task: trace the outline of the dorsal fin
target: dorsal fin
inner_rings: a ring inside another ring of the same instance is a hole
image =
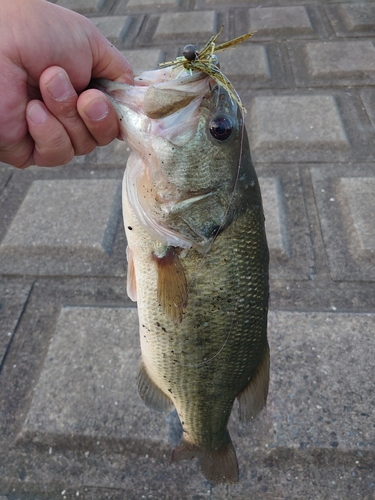
[[[153,253],[153,259],[156,265],[158,274],[157,298],[165,314],[171,319],[176,322],[181,322],[183,317],[183,310],[187,304],[187,295],[188,291],[186,278],[184,270],[176,250],[174,247],[168,247],[165,254],[161,258]]]

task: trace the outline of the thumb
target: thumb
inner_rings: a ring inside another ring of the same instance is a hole
[[[133,72],[130,64],[117,48],[107,40],[97,28],[93,24],[93,30],[92,37],[89,38],[91,46],[93,58],[92,65],[92,78],[105,78],[113,81],[117,81],[123,83],[134,84],[134,79]]]

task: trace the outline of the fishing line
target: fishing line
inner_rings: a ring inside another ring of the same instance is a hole
[[[197,278],[197,274],[198,272],[204,264],[206,258],[221,230],[224,226],[234,199],[235,194],[238,184],[241,167],[243,146],[245,129],[244,116],[244,111],[242,107],[239,107],[241,114],[242,123],[241,126],[240,147],[240,151],[236,176],[231,196],[221,223],[216,233],[198,264],[193,276],[189,283],[185,299],[185,304],[187,304],[189,293]],[[186,367],[194,367],[199,368],[210,362],[218,356],[224,349],[232,333],[235,316],[238,305],[240,299],[238,298],[235,305],[233,313],[232,320],[227,336],[219,350],[209,359],[195,364],[183,364],[175,361],[179,366]],[[235,91],[238,99],[240,99],[239,94]]]
[[[233,202],[238,183],[240,172],[241,167],[243,146],[245,126],[244,119],[244,110],[240,107],[242,123],[241,126],[240,151],[237,170],[236,176],[232,193],[225,212],[220,225],[216,233],[213,237],[201,259],[198,264],[194,275],[190,281],[187,291],[185,299],[185,304],[187,304],[189,293],[197,278],[197,274],[203,265],[206,258],[221,230],[224,226],[231,207]],[[236,90],[235,91],[236,95],[239,100],[240,98]]]
[[[178,365],[184,367],[189,367],[198,368],[203,366],[208,363],[209,363],[218,356],[223,350],[226,344],[227,343],[232,332],[235,316],[239,301],[239,299],[237,299],[237,301],[235,305],[233,313],[232,320],[227,336],[219,350],[210,358],[199,363],[193,364],[184,364],[179,362],[175,360],[173,361]]]

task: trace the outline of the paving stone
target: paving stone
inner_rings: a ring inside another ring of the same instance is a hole
[[[31,289],[31,283],[24,282],[16,280],[18,281],[6,282],[4,281],[0,283],[0,370],[4,359],[5,355],[14,335],[16,328]]]
[[[98,13],[103,7],[107,0],[57,0],[57,4],[64,7],[78,12],[83,14]]]
[[[346,3],[339,5],[324,6],[328,16],[328,17],[337,36],[373,36],[375,28],[375,5],[372,3],[356,3]]]
[[[116,15],[126,14],[131,12],[144,10],[151,11],[161,9],[179,9],[181,1],[179,0],[120,0],[120,1],[115,10]]]
[[[286,217],[285,211],[282,200],[282,195],[280,182],[278,178],[259,178],[265,215],[265,221],[267,238],[270,251],[271,254],[279,254],[280,257],[286,257],[290,254],[289,243],[287,239],[285,223]]]
[[[330,85],[371,85],[375,84],[375,46],[369,41],[349,41],[347,42],[312,42],[305,44],[289,44],[289,51],[293,65],[293,69],[297,86],[308,86],[315,85],[319,86]]]
[[[271,76],[269,62],[266,48],[262,45],[256,45],[249,43],[251,44],[241,45],[234,50],[229,50],[218,54],[221,69],[226,76],[234,83],[235,80],[246,79],[247,86],[253,80],[261,82],[265,82],[269,81]]]
[[[216,31],[216,11],[206,11],[204,12],[168,13],[161,15],[153,39],[154,43],[164,43],[170,41],[177,41],[180,43],[187,38],[195,43],[206,42]]]
[[[194,486],[196,491],[203,492],[204,483],[196,462],[183,462],[167,468],[168,459],[165,421],[158,414],[147,409],[136,394],[135,379],[139,354],[136,309],[67,307],[62,309],[22,434],[47,446],[65,436],[65,445],[76,447],[81,435],[91,438],[93,446],[88,453],[84,482],[86,486],[104,486],[132,491],[140,476],[148,478],[148,490],[154,493],[163,485],[165,498],[174,498],[167,493],[181,474],[185,473],[186,480],[181,492],[181,498],[190,498],[187,493]],[[269,332],[272,357],[271,388],[267,410],[250,426],[242,427],[234,410],[229,428],[236,447],[240,465],[241,482],[230,490],[232,495],[244,494],[252,482],[259,483],[253,469],[261,470],[270,491],[287,492],[288,484],[280,483],[286,472],[281,465],[265,467],[267,460],[274,461],[287,450],[304,450],[293,459],[287,457],[289,470],[304,462],[303,471],[309,462],[308,454],[314,450],[326,449],[336,454],[344,452],[373,450],[375,446],[372,422],[375,409],[372,394],[372,383],[374,339],[372,334],[375,324],[375,314],[321,313],[302,313],[282,311],[270,311]],[[100,453],[109,439],[114,439],[124,452],[105,455]],[[322,456],[322,462],[328,468],[333,456]],[[295,488],[307,488],[308,477]],[[316,478],[319,486],[324,488],[324,478]],[[231,498],[221,495],[218,486],[215,498]],[[143,447],[147,442],[150,450],[146,455]],[[364,360],[359,369],[358,359]]]
[[[0,163],[0,195],[1,193],[11,177],[14,171],[14,167],[12,167],[1,162]]]
[[[256,36],[282,36],[305,35],[310,35],[315,33],[307,11],[305,7],[301,6],[293,6],[291,7],[276,7],[254,8],[249,9],[249,21],[250,31],[257,31]]]
[[[108,40],[114,44],[118,44],[122,42],[127,34],[131,24],[131,18],[127,16],[106,16],[101,17],[94,17],[90,18],[91,20]]]
[[[375,133],[375,89],[362,89],[360,95],[366,111],[372,125],[373,130]]]
[[[350,151],[350,146],[334,96],[320,96],[262,96],[254,98],[246,118],[252,152],[255,161],[270,162],[296,161],[322,161],[326,158],[344,159]]]
[[[341,449],[375,449],[375,436],[373,425],[375,414],[375,401],[372,395],[372,375],[375,369],[375,362],[372,354],[375,347],[375,338],[373,334],[375,323],[375,314],[321,313],[300,313],[275,310],[270,319],[271,333],[272,370],[269,411],[271,412],[276,433],[274,445],[280,447],[309,447],[314,446]]]
[[[281,279],[296,279],[301,281],[314,279],[315,264],[304,201],[300,175],[298,169],[294,166],[269,165],[265,166],[258,164],[257,169],[265,213],[267,238],[270,251],[270,273],[271,287],[273,291],[276,282]]]
[[[126,142],[116,139],[109,144],[110,145],[95,148],[95,150],[89,154],[85,156],[83,164],[84,166],[93,167],[120,166],[125,169],[126,164],[128,157],[130,153],[130,150]]]
[[[123,51],[124,55],[130,63],[133,69],[133,73],[139,73],[143,71],[148,70],[157,69],[158,63],[162,62],[164,58],[164,53],[162,50],[149,48],[151,49],[135,50],[129,50]]]
[[[117,179],[96,179],[94,180],[53,180],[33,181],[27,194],[0,246],[0,269],[4,272],[15,274],[21,273],[32,274],[44,273],[61,274],[83,274],[90,271],[90,261],[107,261],[113,249],[114,241],[121,212],[121,202],[120,198],[121,184]]]
[[[341,178],[339,184],[339,191],[344,201],[344,204],[350,214],[351,218],[350,222],[354,231],[351,231],[350,240],[354,250],[360,257],[362,256],[367,259],[375,256],[375,248],[374,225],[373,219],[370,215],[375,210],[375,178]]]
[[[77,440],[81,437],[92,438],[94,442],[112,440],[136,451],[144,441],[159,443],[164,440],[166,423],[161,415],[159,423],[164,421],[164,429],[154,425],[157,419],[146,407],[137,393],[136,378],[140,355],[137,312],[135,308],[63,307],[56,328],[23,430],[23,434],[42,442],[48,443],[50,439],[65,440],[71,436]]]
[[[375,255],[373,215],[375,208],[375,180],[373,168],[371,164],[366,168],[365,166],[333,168],[329,172],[325,172],[318,168],[312,169],[312,177],[322,232],[327,253],[331,275],[334,280],[348,280],[375,281]]]

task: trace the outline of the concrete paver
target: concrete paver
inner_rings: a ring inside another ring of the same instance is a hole
[[[323,86],[327,84],[340,86],[355,85],[373,85],[375,81],[375,47],[369,40],[367,41],[318,42],[295,44],[290,44],[291,59],[296,82],[298,86]]]
[[[273,36],[294,35],[299,35],[301,36],[313,34],[313,27],[310,21],[306,8],[303,6],[292,6],[290,7],[276,7],[254,8],[249,9],[250,31],[257,30],[260,36],[269,35]]]
[[[277,499],[332,500],[373,499],[375,494],[375,401],[374,397],[375,243],[373,216],[375,208],[375,96],[375,3],[331,0],[265,0],[261,2],[214,0],[57,0],[60,5],[86,14],[129,60],[136,71],[155,68],[157,63],[180,56],[185,43],[202,44],[225,23],[220,42],[256,28],[253,39],[219,56],[222,69],[234,84],[248,111],[245,118],[253,158],[262,190],[271,260],[269,334],[271,350],[271,384],[267,407],[249,427],[239,424],[236,404],[228,425],[240,464],[240,483],[230,486],[212,485],[204,479],[195,460],[169,465],[170,451],[179,439],[180,427],[174,413],[164,416],[147,408],[136,393],[136,381],[139,350],[135,304],[126,297],[126,240],[120,217],[119,187],[130,147],[118,140],[60,168],[48,169],[33,167],[21,172],[0,163],[0,500],[54,500],[61,499],[110,500],[155,499],[218,500]]]
[[[293,161],[297,158],[301,161],[326,161],[333,158],[346,159],[351,148],[335,99],[331,96],[276,96],[254,97],[248,116],[248,128],[252,145],[252,152],[255,160],[263,159],[263,161]],[[320,109],[324,109],[324,114],[316,111]],[[288,128],[282,125],[288,123]]]
[[[319,169],[312,169],[312,175],[320,220],[331,272],[333,279],[374,281],[375,275],[375,269],[372,214],[375,206],[375,201],[373,188],[375,180],[373,165],[358,165],[355,169],[351,166],[344,169],[332,168],[326,171]]]
[[[110,41],[114,44],[117,44],[123,41],[129,28],[131,20],[129,16],[106,16],[108,17],[102,16],[104,17],[92,17],[91,20],[106,37]]]
[[[106,1],[106,0],[57,0],[57,4],[80,13],[84,14],[99,13]],[[112,5],[115,2],[111,1]]]
[[[162,43],[168,41],[178,41],[190,37],[190,39],[201,41],[208,40],[212,34],[216,29],[216,15],[215,11],[207,11],[196,13],[191,12],[175,13],[166,13],[161,16],[156,29],[153,39],[153,43]]]
[[[325,9],[337,36],[372,36],[375,24],[375,8],[374,4],[363,2],[357,4],[345,3],[341,5],[336,5],[326,6]]]
[[[121,183],[116,180],[94,180],[38,180],[33,182],[7,233],[0,246],[1,266],[6,273],[44,274],[55,273],[70,274],[85,273],[90,267],[90,260],[107,260],[113,249],[114,240],[121,213]]]

